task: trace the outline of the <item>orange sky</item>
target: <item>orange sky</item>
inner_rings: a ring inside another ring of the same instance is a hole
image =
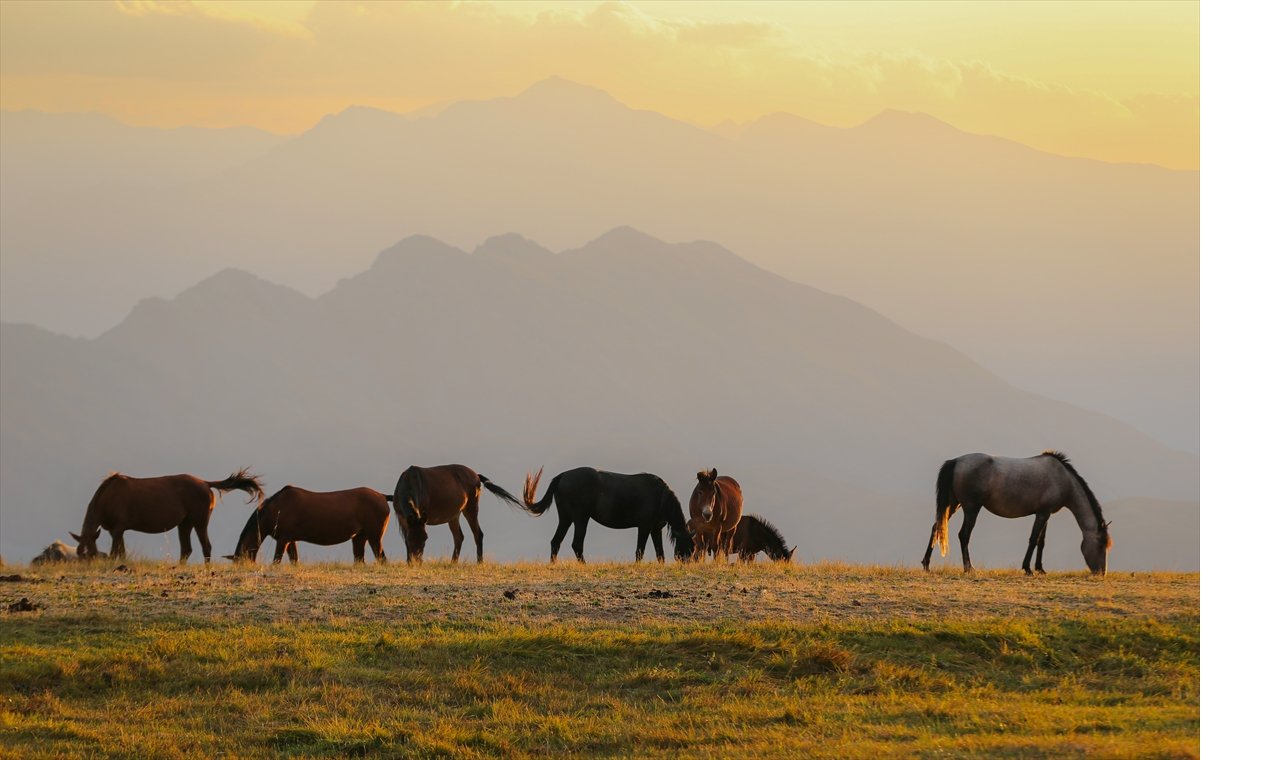
[[[1199,6],[1195,3],[747,3],[467,3],[121,2],[0,3],[0,108],[103,112],[134,124],[226,126],[247,124],[278,132],[302,132],[324,115],[354,103],[404,111],[440,101],[510,95],[551,74],[604,88],[624,102],[702,124],[746,120],[781,110],[833,125],[852,126],[888,107],[927,112],[970,131],[1003,135],[1052,152],[1186,168],[1199,167]]]

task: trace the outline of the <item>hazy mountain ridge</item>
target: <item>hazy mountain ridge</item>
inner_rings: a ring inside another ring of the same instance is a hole
[[[470,248],[499,231],[517,229],[555,249],[571,248],[621,224],[632,224],[668,239],[715,239],[769,270],[863,302],[913,330],[955,346],[1016,385],[1118,416],[1186,449],[1197,447],[1198,424],[1198,173],[1053,156],[1001,138],[968,134],[925,115],[888,112],[858,127],[838,130],[786,116],[761,119],[730,138],[655,113],[631,109],[600,90],[551,79],[510,98],[455,103],[419,120],[366,108],[347,109],[259,158],[183,186],[124,192],[82,189],[19,215],[4,203],[2,302],[5,319],[35,322],[73,333],[95,334],[144,296],[171,294],[229,265],[317,295],[369,264],[369,240],[393,242],[423,229]]]
[[[224,271],[169,300],[149,299],[98,340],[73,340],[20,325],[3,325],[3,514],[6,555],[76,524],[95,481],[112,468],[142,474],[190,470],[209,478],[246,463],[259,467],[273,489],[289,481],[323,489],[365,484],[388,489],[404,465],[463,461],[512,488],[526,470],[545,464],[550,471],[585,464],[631,471],[649,469],[668,479],[683,499],[698,466],[715,465],[743,480],[751,507],[777,518],[791,541],[804,544],[810,558],[913,562],[931,522],[931,479],[942,459],[974,449],[1028,455],[1050,446],[1067,449],[1105,500],[1120,497],[1196,498],[1195,457],[1170,451],[1116,421],[1018,391],[949,347],[918,337],[866,307],[769,274],[714,243],[666,244],[633,229],[618,229],[578,249],[555,254],[520,236],[494,237],[471,254],[422,235],[406,239],[379,254],[371,268],[314,299],[244,272]],[[553,525],[533,524],[486,501],[484,526],[494,552],[540,557]],[[219,548],[242,521],[234,497],[214,516]],[[1029,525],[987,518],[980,530],[992,541],[1029,530]],[[597,528],[592,531],[597,554],[633,541]],[[1005,565],[1021,548],[1005,540],[983,560]],[[1131,566],[1159,566],[1159,555],[1130,556]],[[433,551],[450,542],[436,530]]]

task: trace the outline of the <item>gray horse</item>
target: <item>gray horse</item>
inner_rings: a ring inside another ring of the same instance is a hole
[[[1044,573],[1042,560],[1047,523],[1050,516],[1064,507],[1072,512],[1083,534],[1081,550],[1089,569],[1096,575],[1106,575],[1107,553],[1113,544],[1098,501],[1089,487],[1063,453],[1048,451],[1036,457],[1013,458],[974,453],[946,461],[939,470],[936,487],[936,518],[922,565],[927,572],[935,544],[945,558],[948,548],[948,521],[957,509],[963,509],[964,515],[959,534],[965,572],[972,572],[968,543],[979,511],[984,507],[1000,517],[1013,518],[1035,515],[1035,520],[1022,568],[1030,576],[1030,563],[1033,550],[1038,551],[1035,566],[1036,573]]]

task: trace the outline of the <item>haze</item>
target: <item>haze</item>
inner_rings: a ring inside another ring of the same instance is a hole
[[[139,475],[188,472],[211,478],[251,463],[276,487],[391,487],[405,465],[462,462],[514,489],[527,469],[584,466],[659,473],[686,499],[697,468],[714,466],[744,482],[749,510],[770,516],[808,559],[915,563],[932,520],[932,479],[942,459],[975,450],[1025,457],[1053,447],[1070,453],[1116,523],[1115,569],[1198,567],[1199,332],[1198,9],[1194,4],[460,4],[133,3],[0,5],[0,523],[0,553],[21,559],[76,526],[96,482],[112,469]],[[552,527],[485,501],[482,517],[494,556],[542,557]],[[980,563],[1014,565],[1031,524],[986,517],[974,541]],[[1060,567],[1080,564],[1074,528],[1061,516],[1050,523],[1049,556]],[[222,552],[244,519],[234,496],[214,514],[215,548]],[[594,530],[598,556],[627,556],[633,538]],[[133,539],[130,545],[161,555],[173,542]]]

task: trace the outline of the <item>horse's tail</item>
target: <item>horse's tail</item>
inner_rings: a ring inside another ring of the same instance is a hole
[[[542,499],[535,502],[536,490],[543,472],[542,468],[535,474],[527,473],[523,491],[523,501],[514,503],[525,511],[536,516],[545,513],[550,507],[557,489],[560,476],[558,475],[551,480]]]
[[[491,493],[511,505],[523,509],[524,505],[519,499],[481,474],[477,475],[483,487]]]
[[[936,484],[936,517],[931,540],[931,546],[937,546],[941,555],[945,557],[949,547],[948,528],[950,515],[953,511],[954,497],[953,483],[956,460],[952,459],[945,461],[939,471]]]
[[[222,493],[235,490],[243,491],[251,497],[247,503],[256,501],[261,504],[264,495],[261,477],[251,473],[249,468],[242,468],[225,479],[218,481],[204,481],[210,489],[215,489]]]

